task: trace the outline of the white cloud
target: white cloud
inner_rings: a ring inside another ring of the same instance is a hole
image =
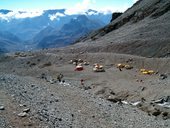
[[[84,0],[80,3],[77,3],[76,5],[71,8],[66,9],[65,14],[69,15],[76,14],[85,14],[85,13],[88,9],[92,9],[96,10],[101,13],[107,14],[115,12],[122,12],[126,11],[129,7],[130,6],[126,3],[122,4],[124,5],[118,6],[109,6],[101,8],[98,8],[94,6],[97,0]],[[92,12],[88,12],[88,15],[98,14],[99,13]],[[135,0],[133,1],[137,1],[139,0]]]
[[[60,20],[60,17],[66,16],[63,14],[58,12],[55,14],[47,16],[51,19],[49,20],[53,21],[55,19]]]
[[[133,0],[134,4],[135,3],[139,0]]]
[[[122,5],[120,8],[120,6],[110,7],[105,7],[101,9],[97,9],[98,11],[104,14],[107,14],[115,12],[123,12],[127,10],[129,6],[128,4],[126,4]]]
[[[89,15],[97,15],[98,13],[92,11],[90,12],[86,13]]]
[[[90,6],[91,8],[94,3],[95,5],[95,0],[84,0],[80,3],[77,3],[76,5],[71,8],[68,8],[65,12],[65,14],[69,15],[76,14],[84,14],[84,12],[86,12],[89,8],[90,10]]]
[[[30,11],[13,11],[6,14],[1,14],[0,12],[0,18],[8,21],[11,19],[27,18],[30,18],[42,15],[43,13],[43,11],[41,10],[34,10]]]

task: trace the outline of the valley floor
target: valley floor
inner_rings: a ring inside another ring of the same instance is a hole
[[[168,128],[170,125],[169,116],[170,108],[163,108],[155,104],[151,104],[153,100],[157,100],[163,97],[168,97],[170,93],[170,59],[168,58],[159,59],[136,57],[138,56],[121,55],[106,53],[71,54],[57,53],[52,52],[44,53],[36,52],[38,53],[25,53],[25,56],[15,55],[11,54],[0,58],[0,106],[5,108],[0,111],[0,127],[5,128],[11,127],[18,128],[28,127],[37,128],[54,128],[52,127],[66,128],[129,128],[133,127],[138,128],[144,127],[145,128]],[[77,58],[90,62],[90,65],[84,66],[84,71],[74,71],[76,65],[69,64],[69,60]],[[123,69],[121,72],[114,66],[118,63],[127,63],[135,67],[130,70]],[[92,69],[94,63],[98,63],[103,64],[105,68],[105,72],[93,72]],[[158,73],[151,75],[144,75],[139,72],[139,68],[145,68],[152,69]],[[65,83],[59,83],[57,80],[57,75],[61,73],[64,75]],[[166,74],[168,77],[164,79],[160,79],[160,74]],[[140,101],[141,103],[137,105],[132,104],[137,102]],[[84,79],[84,85],[81,84],[81,79]],[[131,62],[127,62],[128,58],[132,60]],[[21,113],[26,115],[21,117]]]

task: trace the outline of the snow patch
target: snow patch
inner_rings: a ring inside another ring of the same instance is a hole
[[[65,15],[61,13],[57,12],[56,14],[51,15],[51,14],[47,16],[50,18],[51,22],[52,21],[56,19],[56,20],[60,20],[60,17],[64,17]]]

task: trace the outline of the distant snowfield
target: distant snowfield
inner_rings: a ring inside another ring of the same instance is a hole
[[[13,11],[9,12],[6,14],[4,14],[0,13],[0,18],[6,20],[14,19],[23,18],[30,18],[42,15],[43,13],[43,11],[42,10],[38,10],[26,11],[21,11],[17,10],[19,11]]]

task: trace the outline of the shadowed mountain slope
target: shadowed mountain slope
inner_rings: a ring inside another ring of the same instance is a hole
[[[0,53],[5,53],[11,51],[15,51],[17,48],[19,50],[23,48],[23,44],[22,46],[21,41],[16,35],[14,35],[11,33],[7,31],[0,31]]]
[[[91,31],[101,28],[104,25],[99,21],[91,20],[84,15],[81,15],[75,18],[72,18],[69,23],[63,25],[63,27],[59,30],[58,30],[54,28],[49,27],[44,29],[34,38],[36,40],[33,42],[38,42],[38,47],[41,48],[58,47],[60,47],[68,45],[72,43],[77,39]]]

